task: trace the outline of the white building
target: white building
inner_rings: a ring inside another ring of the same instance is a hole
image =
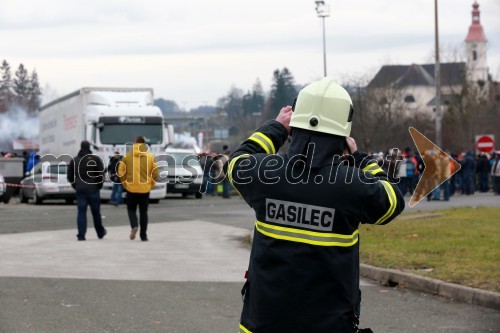
[[[388,107],[402,108],[408,112],[419,112],[433,114],[435,106],[436,83],[435,78],[435,64],[412,64],[410,65],[391,65],[383,66],[367,86],[368,90],[373,92],[380,99],[379,103],[387,103]],[[441,99],[441,103],[443,107],[451,103],[454,95],[458,94],[461,90],[465,79],[475,86],[483,86],[488,84],[488,70],[486,58],[487,42],[480,20],[479,4],[474,0],[472,15],[472,22],[465,40],[466,62],[440,63]]]

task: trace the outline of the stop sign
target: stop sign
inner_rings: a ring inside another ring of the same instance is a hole
[[[494,137],[491,135],[481,135],[476,137],[476,150],[484,152],[489,153],[493,150],[495,146]]]

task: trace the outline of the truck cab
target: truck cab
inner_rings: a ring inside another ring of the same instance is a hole
[[[77,154],[81,140],[88,140],[92,145],[92,152],[101,157],[105,166],[109,165],[109,159],[116,152],[124,156],[130,149],[136,137],[140,136],[144,137],[151,153],[157,155],[164,151],[173,141],[173,127],[165,122],[161,110],[154,105],[153,92],[151,88],[83,88],[73,93],[58,99],[40,108],[40,152],[42,156],[50,154],[62,159],[62,155],[71,157]],[[166,187],[165,183],[157,182],[156,187],[150,192],[150,198],[154,203],[165,197]],[[106,178],[101,194],[101,200],[110,200],[112,183]]]

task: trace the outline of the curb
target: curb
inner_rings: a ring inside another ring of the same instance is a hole
[[[500,293],[459,285],[425,277],[411,273],[404,272],[399,270],[381,268],[361,263],[360,266],[360,275],[367,278],[374,280],[384,285],[400,285],[406,288],[444,297],[451,299],[476,305],[500,310]],[[252,244],[254,233],[254,229],[251,230],[249,237],[250,246]]]
[[[500,293],[459,285],[425,277],[414,274],[392,269],[386,269],[364,264],[360,264],[360,275],[375,280],[385,285],[400,285],[410,289],[424,292],[448,298],[455,300],[500,310]]]

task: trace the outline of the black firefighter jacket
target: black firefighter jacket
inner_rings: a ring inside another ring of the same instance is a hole
[[[332,157],[332,162],[319,168],[304,168],[299,156],[282,156],[275,154],[288,137],[283,125],[274,120],[266,123],[248,138],[232,155],[226,166],[230,182],[256,213],[255,230],[246,283],[242,291],[244,302],[239,328],[241,333],[320,333],[355,332],[355,323],[359,314],[360,297],[359,286],[359,242],[358,223],[387,224],[404,209],[404,200],[399,190],[389,182],[386,173],[375,162],[359,151],[353,154],[356,166],[350,166]]]

